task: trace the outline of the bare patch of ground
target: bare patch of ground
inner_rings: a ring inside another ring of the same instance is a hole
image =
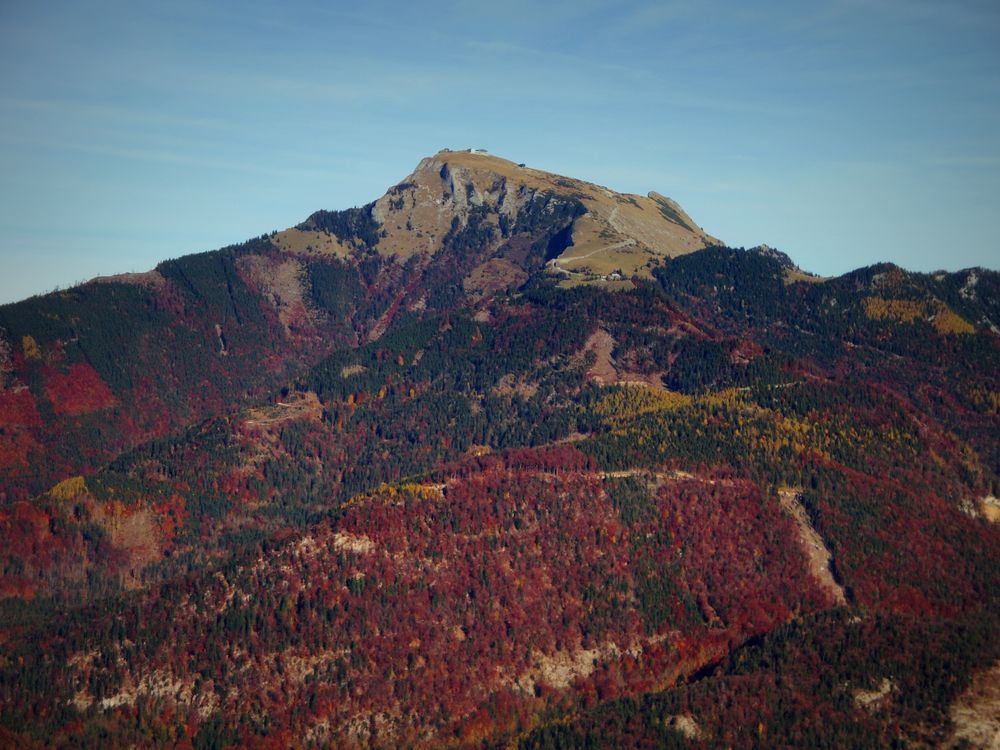
[[[990,495],[983,498],[981,502],[982,515],[991,522],[996,523],[1000,523],[1000,499],[992,495]]]
[[[320,419],[322,415],[322,406],[316,394],[312,390],[304,393],[289,397],[284,401],[279,401],[274,404],[252,409],[248,412],[248,418],[242,423],[247,426],[260,426],[306,418],[315,419]]]
[[[150,564],[161,558],[161,540],[156,516],[153,511],[147,508],[142,509],[128,508],[116,501],[103,504],[95,502],[92,512],[92,517],[107,533],[113,545],[128,554],[128,569],[124,571],[123,584],[128,590],[141,587],[141,572]]]
[[[595,364],[586,372],[587,376],[601,384],[608,384],[616,382],[618,373],[613,363],[612,354],[616,342],[607,330],[600,328],[586,341],[584,352],[594,352],[596,359]]]
[[[228,356],[228,351],[226,347],[223,328],[220,323],[215,323],[215,331],[217,338],[217,342],[219,346],[219,352],[220,356]]]
[[[463,281],[463,288],[473,301],[492,296],[497,292],[519,286],[527,280],[528,274],[508,260],[501,258],[493,258],[475,268]]]
[[[497,384],[493,389],[495,394],[500,395],[510,395],[517,394],[528,400],[538,392],[538,384],[524,379],[516,379],[513,375],[508,373]]]
[[[843,587],[834,579],[831,568],[831,555],[820,536],[813,527],[800,500],[799,492],[793,489],[788,488],[779,490],[779,501],[782,507],[796,522],[799,532],[799,540],[803,550],[806,554],[811,572],[823,589],[827,591],[837,606],[846,605],[846,597]]]
[[[338,531],[333,535],[332,542],[334,547],[338,549],[355,553],[362,554],[371,552],[375,547],[375,543],[365,535],[357,535],[342,531]]]
[[[313,319],[313,313],[306,304],[304,297],[303,266],[295,258],[277,262],[271,258],[255,255],[251,255],[238,258],[237,266],[241,274],[255,286],[260,289],[263,295],[274,308],[287,334],[298,325]]]
[[[183,680],[168,671],[155,669],[151,674],[143,675],[137,685],[127,677],[120,691],[97,702],[101,709],[105,710],[122,706],[133,706],[141,695],[147,695],[157,699],[173,701],[180,706],[188,706],[195,709],[201,718],[205,718],[218,709],[220,702],[219,696],[211,689],[211,680],[208,684],[208,688],[195,692],[193,679]],[[87,710],[95,701],[94,697],[85,689],[81,689],[70,701],[81,711]]]
[[[696,741],[701,738],[701,729],[694,717],[688,714],[681,714],[664,718],[664,725],[684,735],[687,739]]]
[[[631,279],[626,279],[611,281],[606,280],[599,277],[590,277],[577,274],[573,274],[558,281],[557,286],[563,289],[570,289],[580,287],[597,287],[609,292],[626,291],[636,288]]]
[[[280,250],[293,255],[347,257],[351,249],[342,243],[334,235],[316,231],[307,231],[291,228],[274,235],[271,240]]]
[[[603,480],[628,478],[636,478],[643,482],[654,495],[665,483],[687,480],[696,480],[712,485],[716,484],[716,480],[699,478],[692,474],[681,470],[675,470],[667,472],[659,472],[640,469],[625,470],[602,472],[598,474]]]
[[[597,648],[572,651],[563,650],[551,655],[536,653],[533,667],[526,673],[521,675],[516,683],[521,690],[529,693],[534,692],[537,685],[542,684],[558,689],[566,689],[578,678],[585,678],[592,674],[601,661],[620,658],[622,652],[617,644],[609,643]]]
[[[572,271],[589,271],[607,274],[619,267],[612,259],[609,266],[609,260],[619,251],[627,249],[632,253],[641,252],[635,239],[624,236],[605,221],[598,220],[590,213],[579,219],[574,226],[573,237],[573,244],[558,257],[549,261],[549,265]],[[625,263],[631,273],[638,269],[638,265]]]
[[[367,368],[360,364],[355,364],[342,367],[340,374],[342,378],[346,378],[358,374],[365,372]]]
[[[894,683],[888,678],[883,678],[878,687],[872,690],[855,690],[852,695],[856,705],[869,711],[876,711],[882,708],[891,698],[891,694],[894,688]]]
[[[330,650],[312,654],[303,655],[294,653],[290,649],[280,656],[282,668],[292,683],[303,683],[311,675],[316,673],[323,667],[333,664],[338,660],[350,654],[347,650]],[[279,657],[275,653],[276,662]]]
[[[612,355],[617,342],[605,328],[599,328],[589,338],[584,346],[583,352],[593,352],[596,358],[595,362],[586,373],[587,377],[602,385],[623,384],[645,385],[653,388],[664,389],[660,373],[640,373],[628,371],[619,367]]]
[[[145,272],[130,272],[107,276],[100,276],[92,279],[92,283],[118,283],[131,284],[153,288],[157,288],[166,284],[166,279],[158,272],[153,270]]]
[[[322,417],[322,405],[315,393],[310,391],[302,394],[290,394],[286,400],[248,410],[245,418],[240,424],[240,436],[247,450],[244,457],[242,468],[243,472],[251,472],[271,458],[285,453],[285,449],[279,437],[280,427],[285,423],[298,420],[307,420],[319,421]]]
[[[384,335],[392,321],[405,297],[405,290],[396,295],[393,301],[383,313],[368,332],[367,339],[368,342],[374,342]]]
[[[970,747],[980,750],[1000,750],[1000,662],[993,667],[975,676],[969,688],[955,701],[950,710],[950,717],[954,725],[952,736],[942,745],[947,748],[961,747],[963,740]]]
[[[785,270],[784,279],[784,283],[787,285],[799,282],[814,283],[824,283],[832,277],[825,277],[812,274],[797,268]]]

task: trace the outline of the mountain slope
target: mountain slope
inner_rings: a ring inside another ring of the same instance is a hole
[[[0,307],[0,465],[7,474],[2,491],[7,498],[22,498],[77,473],[91,471],[127,448],[246,403],[335,348],[381,336],[396,320],[422,314],[424,308],[446,309],[521,285],[547,261],[564,270],[576,268],[569,256],[586,251],[588,264],[603,263],[648,275],[649,260],[701,247],[710,241],[672,201],[620,195],[587,183],[518,166],[496,157],[462,152],[443,152],[424,160],[409,177],[366,208],[316,212],[298,227],[217,251],[166,261],[151,272],[99,279],[76,288]],[[601,226],[598,246],[590,229]]]
[[[629,285],[568,285],[552,267],[584,219],[618,205],[541,190],[519,204],[503,230],[509,199],[476,208],[481,173],[520,169],[478,153],[422,162],[412,186],[389,190],[390,200],[429,199],[451,179],[474,182],[467,201],[439,198],[453,217],[434,246],[402,258],[377,207],[312,215],[297,231],[330,240],[325,251],[276,235],[269,250],[231,256],[238,275],[254,264],[302,264],[310,308],[349,323],[353,338],[262,397],[123,453],[103,469],[0,508],[0,724],[17,745],[472,747],[490,746],[781,747],[930,745],[949,737],[948,710],[974,676],[1000,660],[1000,531],[987,512],[999,490],[1000,337],[995,333],[997,273],[981,269],[929,276],[880,265],[826,281],[799,280],[787,258],[769,249],[663,249],[648,277],[638,273]],[[164,266],[158,274],[202,299],[212,297],[211,274]],[[481,266],[503,262],[522,274],[483,289]],[[226,321],[253,320],[234,295]],[[225,253],[196,261],[225,265]]]
[[[0,459],[6,478],[1,494],[12,499],[43,490],[68,476],[92,470],[132,446],[232,408],[264,393],[332,349],[355,342],[372,313],[355,269],[325,265],[307,269],[278,255],[266,238],[237,247],[168,261],[149,274],[95,282],[0,308],[0,329],[5,357],[0,394],[2,427]],[[344,279],[340,306],[351,313],[333,315],[308,296],[307,278],[326,270]]]

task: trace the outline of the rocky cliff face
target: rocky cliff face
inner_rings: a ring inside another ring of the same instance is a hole
[[[369,340],[380,336],[400,313],[415,313],[427,308],[446,308],[461,300],[476,303],[501,290],[517,288],[538,270],[561,277],[564,285],[588,284],[630,286],[633,275],[647,278],[667,258],[692,252],[719,241],[704,232],[674,201],[655,192],[646,197],[618,193],[597,185],[527,167],[483,152],[444,150],[421,161],[415,170],[378,200],[362,208],[338,212],[318,212],[301,224],[271,238],[281,252],[316,261],[330,256],[380,267],[371,281],[382,290],[393,289],[385,314],[368,333]]]
[[[719,242],[701,229],[675,202],[655,192],[646,197],[618,193],[591,183],[529,168],[485,153],[444,151],[422,160],[415,171],[373,205],[372,215],[386,233],[378,245],[379,252],[407,259],[417,253],[437,254],[455,219],[463,228],[477,211],[502,235],[543,199],[578,202],[581,213],[573,218],[570,241],[550,263],[551,270],[583,280],[588,273],[605,276],[612,265],[626,276],[635,273],[645,276],[660,259],[694,251]]]

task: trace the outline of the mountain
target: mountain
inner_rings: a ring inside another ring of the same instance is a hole
[[[712,242],[674,202],[652,193],[650,198],[622,195],[594,185],[519,166],[486,154],[444,151],[426,160],[375,204],[345,211],[317,211],[296,227],[216,251],[166,261],[150,272],[98,279],[75,288],[0,307],[0,466],[7,476],[0,496],[20,500],[78,472],[93,470],[122,451],[258,398],[333,350],[380,337],[394,320],[427,310],[447,309],[519,286],[544,265],[574,281],[594,281],[616,270],[623,279],[635,273],[647,278],[659,258],[691,251]]]
[[[829,280],[809,275],[776,249],[729,249],[705,233],[669,198],[624,195],[476,152],[441,151],[371,205],[345,211],[317,211],[296,227],[229,248],[165,262],[148,274],[105,280],[0,308],[5,347],[0,407],[4,500],[0,507],[0,737],[11,746],[348,747],[808,747],[989,746],[1000,654],[1000,421],[1000,274],[984,269],[926,275],[882,263]]]

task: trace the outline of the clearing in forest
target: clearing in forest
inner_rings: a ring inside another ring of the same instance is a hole
[[[812,574],[833,599],[837,606],[842,606],[846,604],[845,590],[834,578],[831,569],[831,554],[818,533],[812,525],[801,502],[799,492],[793,489],[779,489],[779,500],[782,507],[796,522],[799,532],[800,543],[809,563]]]

